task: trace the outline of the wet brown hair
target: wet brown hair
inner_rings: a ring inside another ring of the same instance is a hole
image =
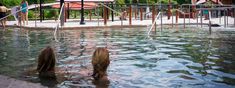
[[[52,48],[48,46],[49,47],[47,47],[41,51],[40,55],[38,57],[38,63],[37,70],[39,73],[48,72],[54,72],[55,68],[55,61],[56,63],[54,51]]]
[[[92,59],[93,71],[93,75],[91,76],[95,77],[93,78],[97,80],[101,78],[106,75],[108,74],[106,72],[110,62],[109,57],[109,51],[105,48],[97,48],[93,54]]]

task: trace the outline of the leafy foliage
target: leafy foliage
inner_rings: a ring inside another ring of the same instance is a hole
[[[0,4],[1,2],[4,6],[9,7],[19,5],[21,2],[21,0],[0,0]]]
[[[14,6],[21,5],[19,4],[23,1],[21,0],[0,0],[0,4],[1,2],[4,6],[8,7],[12,7]],[[29,5],[31,4],[38,3],[39,3],[39,0],[27,0]],[[55,2],[55,0],[41,0],[45,3],[48,3]]]
[[[191,2],[191,0],[175,0],[179,3],[177,4],[190,4]]]

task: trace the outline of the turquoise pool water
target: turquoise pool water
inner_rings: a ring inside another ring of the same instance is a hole
[[[63,88],[86,87],[95,87],[96,85],[92,83],[91,77],[87,76],[92,72],[91,61],[91,56],[96,47],[106,47],[109,49],[111,62],[108,71],[108,76],[110,83],[108,87],[115,88],[160,88],[158,87],[167,88],[171,87],[176,88],[180,87],[187,88],[235,88],[235,32],[227,31],[216,32],[211,35],[208,34],[208,32],[197,29],[193,30],[182,30],[176,33],[174,29],[167,29],[160,32],[159,31],[148,38],[146,35],[146,28],[134,28],[132,29],[106,29],[84,30],[67,30],[59,31],[57,36],[59,42],[54,42],[53,31],[47,30],[28,30],[10,29],[6,31],[0,30],[0,74],[23,80],[41,84],[46,86]],[[47,46],[51,46],[55,49],[57,60],[57,66],[58,80],[45,80],[37,78],[37,73],[31,72],[31,70],[35,69],[37,65],[37,57],[41,49],[45,48]]]

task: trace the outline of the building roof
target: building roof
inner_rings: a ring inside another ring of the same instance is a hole
[[[114,0],[84,0],[84,2],[114,2]],[[63,0],[66,2],[81,2],[81,0]],[[55,1],[59,1],[61,0],[57,0]]]
[[[223,5],[221,1],[219,0],[200,0],[195,3],[196,5],[205,3],[209,1],[210,1],[217,4]],[[217,3],[217,1],[218,1],[218,2]],[[193,2],[193,4],[194,4],[194,3]]]
[[[81,2],[71,2],[70,4],[69,2],[69,8],[73,10],[80,10],[81,8]],[[84,9],[94,9],[99,6],[95,3],[93,2],[85,2],[84,5]],[[59,3],[57,4],[52,5],[52,8],[60,8],[60,4]],[[67,8],[68,7],[68,3],[65,3],[65,8]]]

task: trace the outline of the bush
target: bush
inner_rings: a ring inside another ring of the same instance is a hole
[[[58,14],[57,12],[59,11],[55,10],[50,10],[48,11],[49,10],[45,11],[44,15],[45,13],[45,18],[57,18]]]
[[[28,13],[28,17],[29,19],[34,18],[34,12],[29,10]]]

